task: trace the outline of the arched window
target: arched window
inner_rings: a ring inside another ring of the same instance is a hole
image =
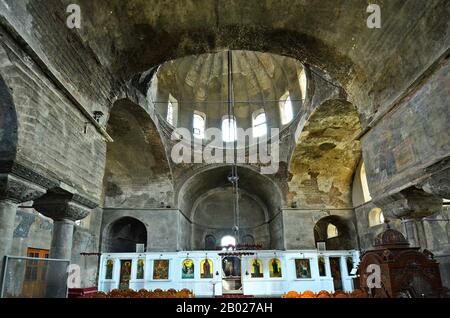
[[[222,124],[222,140],[225,142],[232,142],[236,140],[237,136],[237,130],[236,121],[234,117],[229,117],[227,116],[223,119]]]
[[[291,122],[293,118],[293,108],[289,93],[290,92],[286,92],[281,98],[280,103],[280,110],[281,124],[283,125],[287,124]]]
[[[215,250],[216,248],[216,238],[212,235],[206,235],[205,240],[205,250]]]
[[[221,245],[223,250],[229,249],[231,247],[235,247],[236,245],[236,239],[232,236],[231,236],[227,235],[229,236],[224,236],[221,240]]]
[[[361,166],[360,177],[363,194],[364,200],[365,203],[371,201],[372,199],[369,190],[364,162]]]
[[[169,99],[168,103],[167,112],[166,121],[173,126],[176,126],[177,122],[177,100],[171,95],[169,95]]]
[[[330,223],[327,227],[327,239],[333,238],[338,236],[338,230],[336,226]]]
[[[251,235],[245,235],[242,239],[242,244],[247,245],[255,245],[255,241],[253,236]]]
[[[205,115],[202,114],[198,112],[195,112],[193,116],[193,134],[195,138],[203,139],[204,138],[205,122]]]
[[[253,118],[253,137],[259,137],[263,136],[267,134],[267,130],[266,115],[264,112],[258,112]]]
[[[385,220],[381,209],[379,208],[375,208],[371,210],[368,215],[369,221],[369,225],[370,227],[375,226],[381,224],[383,224]]]
[[[299,83],[302,96],[302,97],[303,102],[306,98],[307,90],[307,81],[306,74],[304,69],[302,69],[299,75]]]

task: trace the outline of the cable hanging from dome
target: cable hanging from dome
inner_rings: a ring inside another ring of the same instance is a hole
[[[228,180],[232,183],[234,192],[233,208],[234,218],[234,223],[233,230],[234,234],[237,244],[239,244],[239,230],[240,222],[239,199],[239,179],[237,165],[237,125],[236,120],[234,115],[233,80],[233,70],[232,51],[228,50],[227,54],[228,60],[228,136],[228,140],[231,141],[231,134],[233,134],[233,162],[231,172],[229,176],[228,175]]]

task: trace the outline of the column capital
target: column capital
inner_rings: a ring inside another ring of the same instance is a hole
[[[73,194],[59,188],[50,190],[43,196],[34,201],[33,207],[42,214],[55,220],[67,220],[76,221],[84,218],[89,214],[91,209],[97,208],[97,204],[77,194]]]
[[[0,200],[6,200],[11,201],[15,203],[20,203],[34,200],[40,197],[46,193],[46,189],[39,185],[33,183],[15,175],[6,173],[0,173]]]
[[[431,215],[440,211],[442,207],[442,199],[435,195],[426,192],[421,189],[414,187],[410,187],[394,194],[389,194],[382,197],[373,198],[373,202],[382,209],[385,217],[395,219],[419,219]]]

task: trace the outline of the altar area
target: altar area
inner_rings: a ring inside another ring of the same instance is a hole
[[[353,280],[359,260],[359,252],[355,250],[326,251],[310,250],[281,251],[275,250],[240,250],[238,251],[198,251],[130,253],[105,253],[101,255],[98,287],[100,291],[108,292],[114,289],[152,290],[159,289],[165,290],[172,289],[178,290],[185,289],[192,290],[197,297],[208,297],[221,296],[227,294],[237,294],[259,296],[280,296],[291,290],[302,292],[308,290],[315,292],[326,290],[332,292],[336,290],[353,291]]]

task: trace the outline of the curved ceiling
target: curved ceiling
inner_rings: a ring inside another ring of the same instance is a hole
[[[231,166],[221,166],[219,167],[209,168],[205,170],[198,172],[189,178],[182,184],[177,192],[176,197],[178,201],[178,207],[182,212],[191,217],[192,208],[196,200],[212,189],[221,188],[229,186],[228,176],[231,170]],[[278,211],[282,203],[281,194],[277,185],[267,177],[249,168],[238,166],[238,173],[240,177],[239,184],[239,188],[244,190],[248,193],[257,196],[267,208],[270,217],[274,216]]]
[[[222,52],[194,55],[166,62],[159,68],[157,73],[159,90],[167,91],[180,102],[200,102],[212,103],[207,106],[214,106],[218,102],[225,106],[228,99],[228,51]],[[265,101],[278,100],[289,90],[298,91],[299,87],[299,77],[303,69],[301,63],[294,59],[279,55],[252,51],[232,50],[233,70],[233,97],[235,102],[250,101],[261,103]]]
[[[340,0],[332,1],[306,1],[288,0],[272,1],[250,0],[246,1],[194,0],[177,1],[149,0],[60,0],[65,4],[80,3],[83,14],[83,26],[79,31],[81,39],[95,54],[100,63],[122,79],[128,80],[135,74],[174,58],[224,49],[241,49],[275,53],[290,56],[323,69],[344,86],[353,102],[368,116],[378,108],[388,107],[401,91],[409,87],[412,79],[416,78],[448,49],[450,42],[449,14],[450,2],[443,0],[424,1],[418,0],[407,1],[401,0],[384,1],[380,4],[382,12],[382,29],[368,29],[366,22],[369,16],[367,12],[368,2]]]
[[[311,116],[300,136],[290,162],[289,171],[294,175],[289,183],[290,197],[290,203],[302,208],[352,208],[351,193],[351,187],[353,174],[361,156],[361,149],[360,142],[356,139],[361,130],[361,126],[356,108],[349,102],[342,100],[327,100]]]
[[[108,122],[107,131],[115,141],[107,144],[106,166],[104,179],[105,189],[105,207],[115,206],[141,208],[146,207],[151,208],[160,207],[162,201],[166,205],[173,205],[173,188],[170,168],[162,141],[155,125],[148,114],[139,106],[126,99],[122,99],[115,103]]]

